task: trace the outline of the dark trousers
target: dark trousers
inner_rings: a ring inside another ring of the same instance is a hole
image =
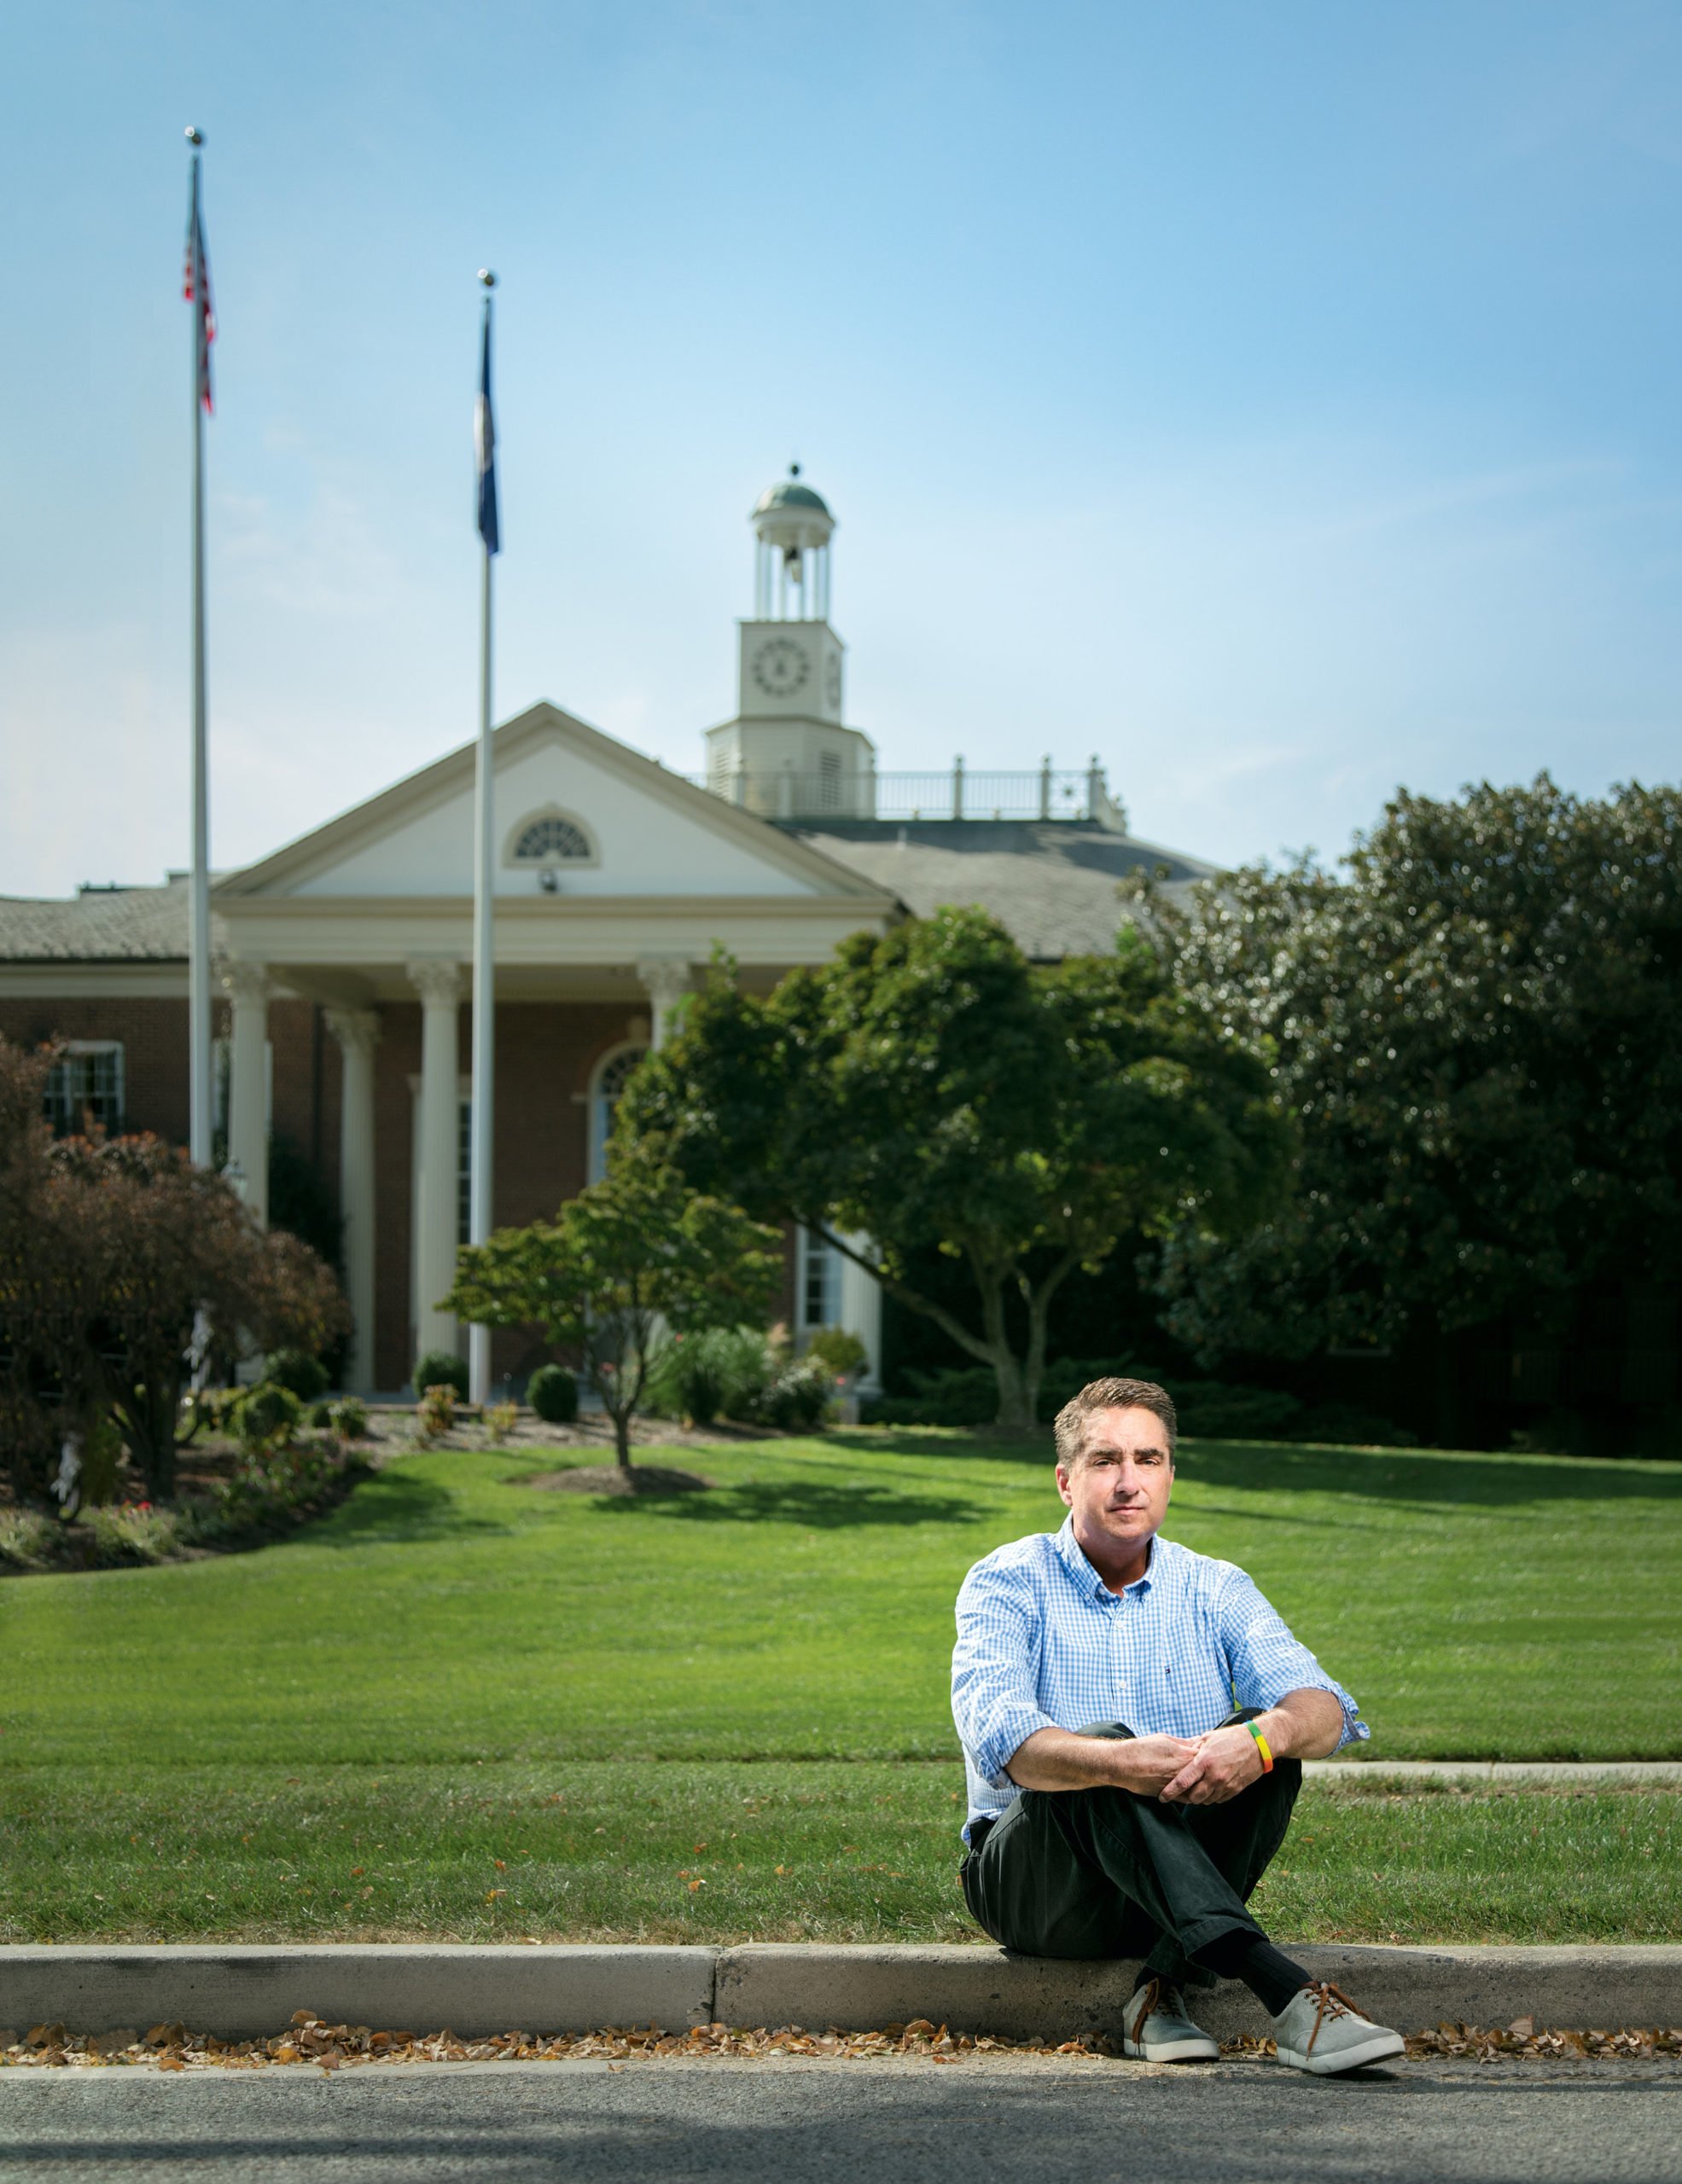
[[[1069,1958],[1143,1957],[1146,1972],[1190,1984],[1213,1984],[1213,1974],[1190,1961],[1197,1952],[1233,1933],[1266,1937],[1244,1906],[1283,1839],[1301,1779],[1301,1763],[1283,1758],[1236,1798],[1206,1806],[1169,1804],[1110,1785],[1056,1792],[1025,1789],[965,1859],[961,1877],[966,1903],[978,1923],[1002,1946],[1027,1955]],[[1133,1736],[1125,1724],[1090,1724],[1079,1734],[1117,1739]],[[1256,1710],[1245,1709],[1230,1718],[1247,1720]]]

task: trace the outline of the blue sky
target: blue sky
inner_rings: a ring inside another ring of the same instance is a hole
[[[476,706],[476,573],[469,458],[478,265],[500,273],[498,388],[506,550],[499,565],[498,714],[545,696],[685,770],[700,765],[700,729],[732,711],[733,618],[749,609],[751,502],[794,454],[838,513],[834,621],[849,646],[849,717],[876,739],[882,766],[1080,764],[1098,752],[1144,836],[1224,861],[1346,845],[1399,782],[1434,793],[1548,769],[1582,792],[1682,770],[1682,10],[1670,4],[1204,0],[1192,7],[901,0],[815,10],[742,0],[600,4],[58,3],[13,16],[0,102],[0,174],[13,305],[0,365],[1,893],[63,892],[82,879],[152,880],[186,857],[188,311],[179,298],[187,121],[206,131],[207,229],[221,324],[210,479],[213,855],[224,867],[260,854],[472,735]]]

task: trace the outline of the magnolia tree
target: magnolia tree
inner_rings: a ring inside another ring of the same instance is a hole
[[[1682,1282],[1682,791],[1627,786],[1602,801],[1574,798],[1544,775],[1527,787],[1479,787],[1446,801],[1400,793],[1338,873],[1308,865],[1236,871],[1176,907],[1145,893],[1139,906],[1192,1005],[1275,1049],[1279,1086],[1300,1117],[1299,1188],[1283,1212],[1239,1240],[1214,1240],[1188,1225],[1173,1234],[1161,1271],[1173,1331],[1209,1362],[1243,1352],[1304,1357],[1328,1346],[1393,1344],[1416,1321],[1445,1335],[1513,1313],[1557,1339],[1586,1285],[1643,1283],[1662,1293]]]
[[[154,1136],[53,1139],[41,1118],[41,1094],[51,1054],[27,1054],[0,1040],[0,1409],[15,1484],[21,1492],[40,1493],[64,1433],[113,1415],[154,1501],[173,1497],[182,1393],[195,1354],[210,1348],[232,1358],[245,1346],[324,1349],[348,1331],[349,1314],[330,1269],[295,1236],[259,1229],[230,1184]]]
[[[667,1327],[678,1334],[706,1327],[764,1321],[783,1273],[781,1238],[731,1204],[690,1188],[672,1169],[655,1160],[616,1152],[607,1176],[562,1205],[555,1220],[497,1232],[482,1246],[465,1247],[458,1253],[457,1283],[443,1305],[473,1324],[536,1329],[549,1344],[578,1349],[614,1426],[618,1465],[629,1471],[631,1420],[644,1392],[652,1353]]]
[[[1097,1269],[1127,1238],[1188,1222],[1209,1233],[1239,1234],[1278,1202],[1288,1172],[1291,1132],[1274,1101],[1266,1054],[1173,991],[1149,944],[1126,930],[1115,955],[1031,966],[1003,928],[979,910],[950,909],[846,943],[829,966],[792,973],[765,998],[742,991],[723,962],[688,1005],[682,1031],[637,1072],[618,1113],[621,1136],[656,1144],[695,1188],[719,1192],[763,1217],[794,1219],[864,1266],[902,1304],[928,1317],[997,1376],[999,1424],[1020,1432],[1033,1423],[1053,1302],[1075,1269]],[[934,1245],[969,1269],[975,1301],[968,1316],[920,1292],[906,1271],[917,1252]],[[1013,1333],[1006,1299],[1019,1298],[1026,1340]]]

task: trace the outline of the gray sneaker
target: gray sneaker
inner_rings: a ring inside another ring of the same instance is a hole
[[[1130,2000],[1125,2014],[1122,2041],[1123,2053],[1129,2058],[1158,2063],[1219,2059],[1219,2043],[1190,2019],[1183,1989],[1176,1984],[1154,1976]]]
[[[1301,1989],[1282,2013],[1272,2019],[1279,2062],[1312,2074],[1329,2075],[1359,2069],[1404,2053],[1403,2036],[1368,2019],[1332,1983],[1319,1980]]]

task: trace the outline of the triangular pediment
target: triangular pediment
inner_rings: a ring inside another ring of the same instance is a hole
[[[493,735],[497,893],[528,896],[539,881],[537,865],[514,858],[523,830],[536,825],[541,833],[526,839],[556,845],[548,863],[556,889],[570,898],[858,897],[862,907],[889,900],[865,877],[765,822],[732,806],[545,701],[498,727]],[[466,898],[472,895],[475,746],[469,743],[218,884],[218,897],[285,899]]]

